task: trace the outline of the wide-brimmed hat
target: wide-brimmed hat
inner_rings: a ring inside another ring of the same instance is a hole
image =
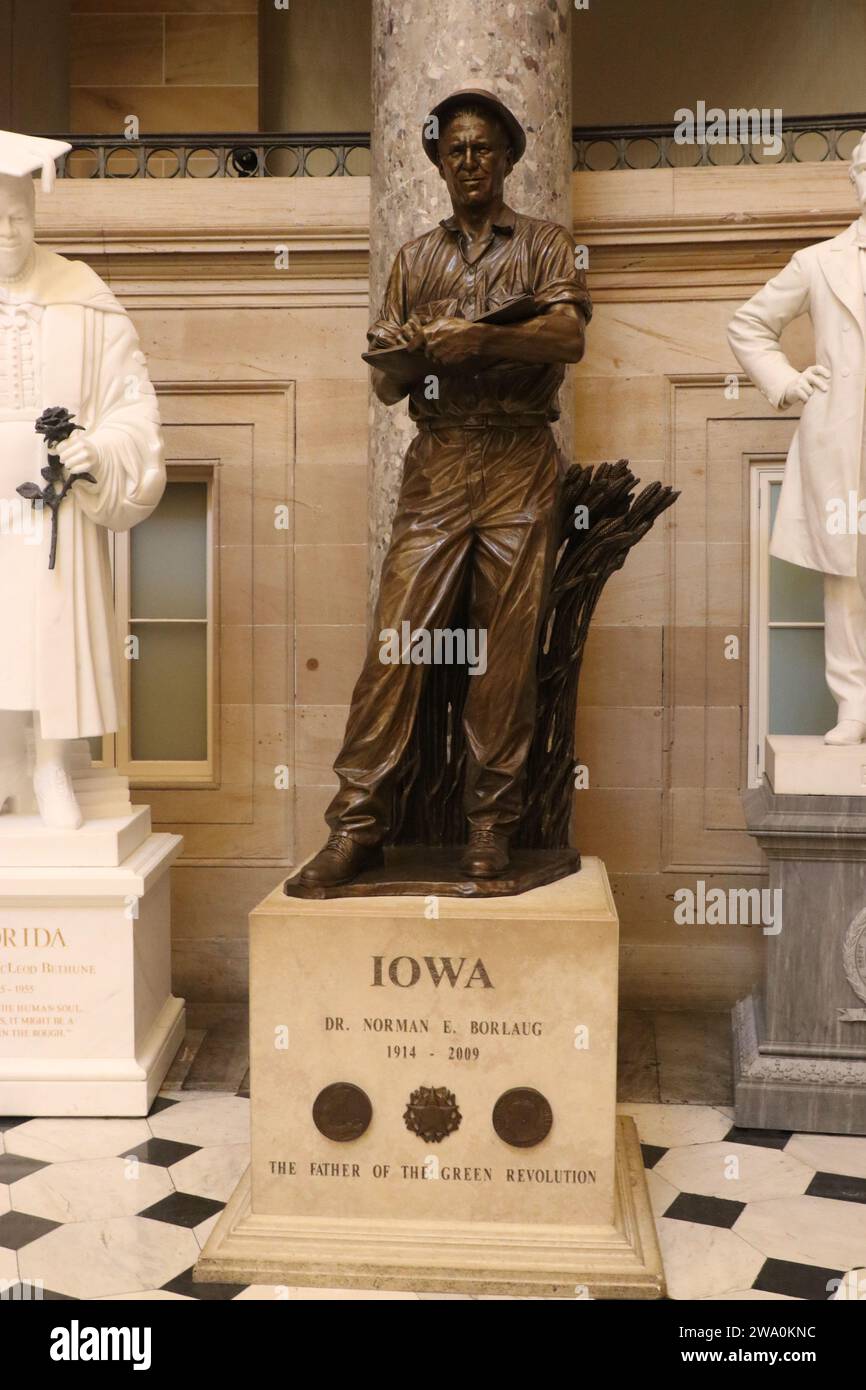
[[[431,116],[437,118],[440,130],[451,113],[462,106],[477,106],[487,109],[503,123],[508,132],[515,164],[522,156],[526,147],[526,137],[524,129],[511,110],[492,93],[483,89],[460,89],[447,96],[432,109],[422,128],[422,143],[427,156],[434,164],[438,164],[438,139],[429,134],[427,128]]]

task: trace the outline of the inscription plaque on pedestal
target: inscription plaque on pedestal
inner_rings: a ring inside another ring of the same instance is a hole
[[[395,897],[302,901],[274,892],[251,917],[251,1050],[252,1156],[250,1182],[240,1188],[209,1241],[197,1271],[200,1278],[321,1285],[551,1294],[571,1298],[588,1288],[610,1295],[658,1296],[662,1282],[651,1218],[635,1171],[637,1139],[616,1146],[615,1087],[618,924],[603,864],[589,858],[580,873],[516,897],[478,900]],[[347,1130],[364,1096],[369,1102],[369,1123],[352,1138]]]
[[[29,1116],[146,1115],[184,1035],[184,1004],[171,993],[169,867],[183,845],[179,835],[149,834],[120,865],[93,866],[86,863],[72,868],[0,867],[0,1114]],[[65,833],[66,840],[86,839],[86,830]]]

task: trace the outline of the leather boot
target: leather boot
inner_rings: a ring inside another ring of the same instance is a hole
[[[380,866],[385,862],[381,845],[370,846],[360,843],[344,832],[331,832],[325,845],[303,869],[300,878],[301,883],[308,886],[334,886],[351,881],[366,869]]]
[[[480,878],[495,877],[503,873],[509,866],[510,862],[507,836],[488,830],[473,830],[460,860],[460,868],[467,876]]]

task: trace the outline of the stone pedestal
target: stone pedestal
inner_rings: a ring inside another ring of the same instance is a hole
[[[843,746],[827,746],[819,736],[785,735],[771,735],[766,739],[765,754],[766,777],[772,790],[779,795],[801,795],[847,797],[866,797],[866,744]]]
[[[0,1114],[36,1116],[145,1116],[184,1035],[184,1005],[171,994],[169,866],[183,845],[180,836],[149,833],[149,814],[137,808],[127,817],[91,821],[74,833],[40,830],[59,867],[44,855],[29,854],[15,867],[0,859]],[[40,827],[21,825],[28,817],[0,817],[0,844],[39,845]],[[107,849],[110,862],[118,845],[133,846],[120,863],[94,863],[94,845]]]
[[[252,1167],[213,1232],[197,1268],[198,1279],[449,1292],[650,1297],[662,1294],[662,1273],[633,1123],[615,1121],[615,1085],[618,923],[603,864],[590,858],[579,873],[516,897],[469,901],[448,897],[389,897],[302,901],[276,890],[251,916]]]
[[[127,813],[88,820],[75,832],[53,830],[43,825],[38,815],[0,815],[0,869],[14,867],[40,869],[49,864],[52,869],[89,867],[98,868],[119,867],[150,833],[151,825],[149,806],[131,808]]]
[[[759,996],[739,1002],[734,1011],[736,1123],[741,1126],[866,1135],[866,802],[862,797],[780,794],[766,785],[743,796],[747,825],[769,860],[770,888],[781,908],[781,930],[767,937],[764,984]]]

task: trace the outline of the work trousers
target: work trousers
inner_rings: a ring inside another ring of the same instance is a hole
[[[413,729],[426,666],[382,659],[391,633],[405,650],[406,623],[413,632],[447,629],[468,572],[471,579],[468,626],[475,632],[476,652],[484,650],[481,634],[486,632],[486,669],[470,676],[463,718],[468,757],[465,810],[470,829],[489,829],[509,836],[517,826],[522,808],[524,771],[536,714],[536,664],[540,625],[555,556],[561,458],[547,424],[505,425],[488,421],[484,425],[422,427],[408,449],[390,545],[383,566],[375,621],[364,665],[354,692],[343,745],[334,766],[341,785],[325,816],[330,827],[367,844],[378,844],[389,828],[392,780]]]

